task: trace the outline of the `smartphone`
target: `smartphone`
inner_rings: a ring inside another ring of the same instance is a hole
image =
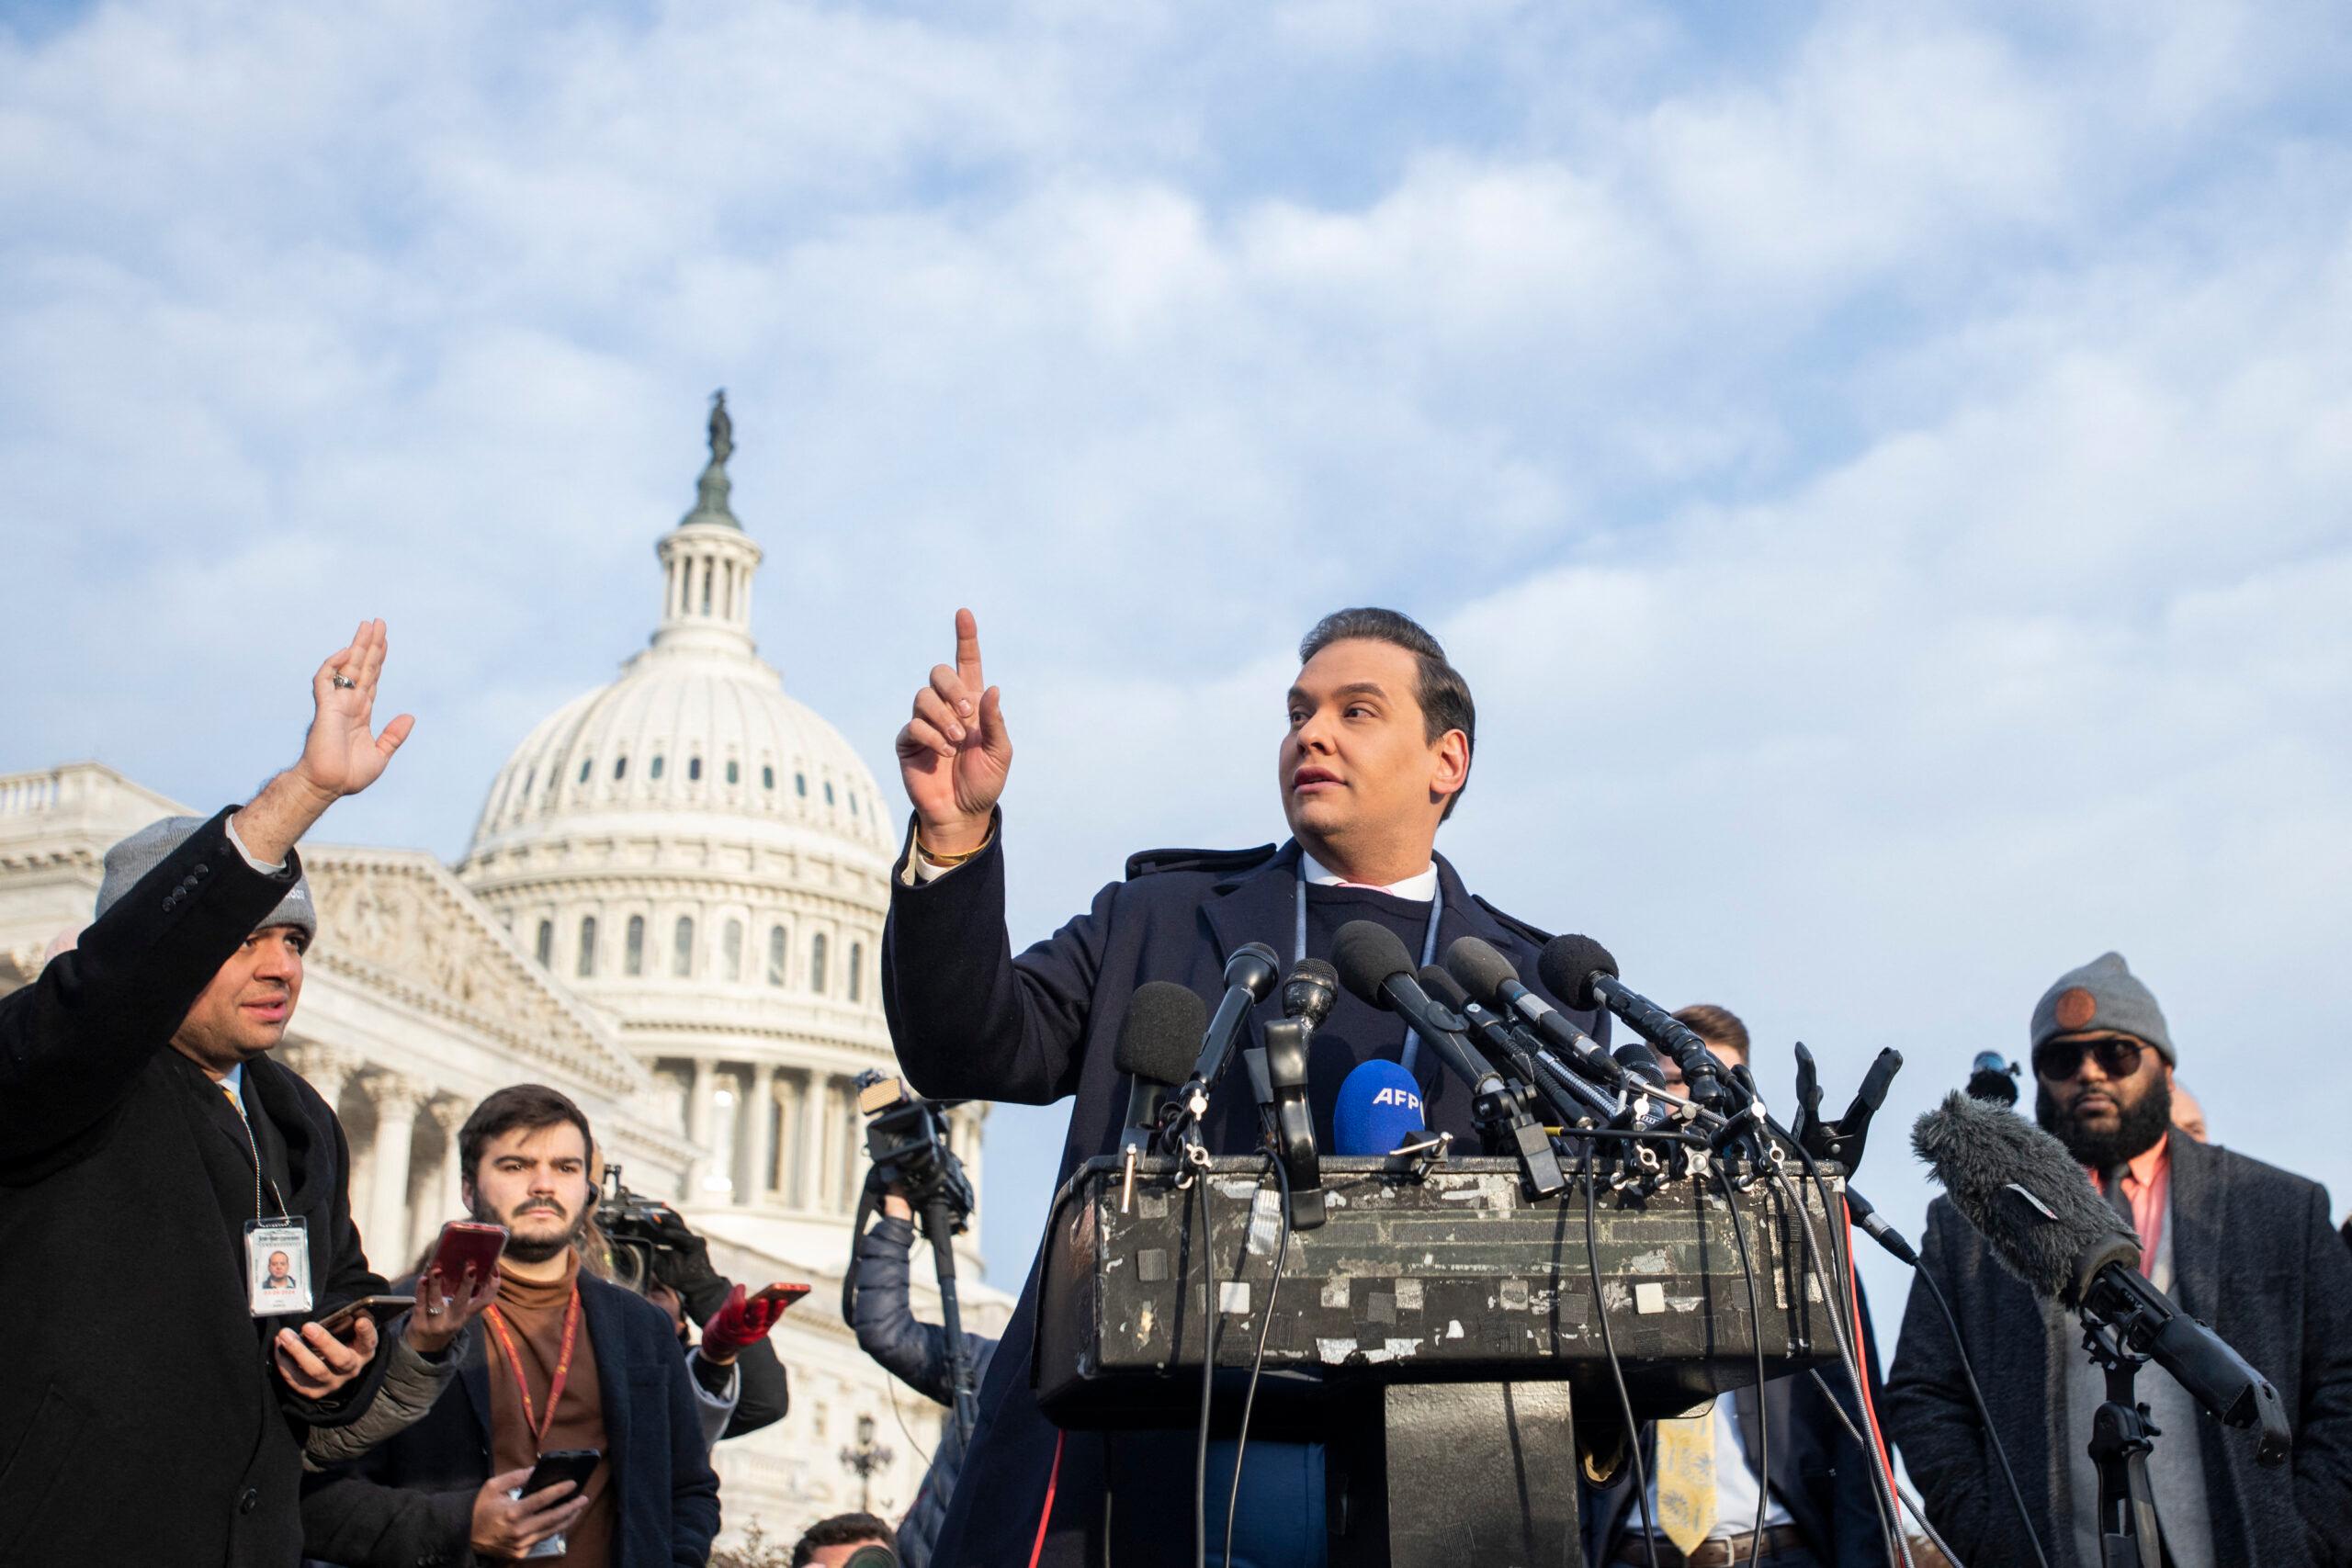
[[[503,1250],[509,1234],[503,1225],[467,1221],[451,1221],[444,1224],[427,1271],[437,1269],[447,1286],[455,1288],[461,1280],[468,1265],[473,1266],[478,1281],[488,1280]]]
[[[601,1458],[600,1450],[593,1449],[548,1450],[539,1455],[530,1475],[521,1489],[520,1496],[527,1497],[561,1482],[571,1481],[576,1490],[566,1497],[576,1496],[596,1467]]]
[[[345,1303],[316,1321],[329,1332],[342,1337],[362,1314],[374,1317],[379,1325],[398,1316],[413,1306],[415,1299],[410,1295],[390,1294],[367,1295]]]
[[[780,1310],[789,1307],[811,1291],[812,1286],[807,1283],[780,1283],[770,1284],[749,1298],[752,1302],[775,1302]]]

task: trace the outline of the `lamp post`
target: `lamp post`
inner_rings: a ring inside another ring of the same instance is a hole
[[[872,1475],[891,1464],[895,1456],[890,1449],[875,1443],[876,1423],[871,1414],[861,1414],[857,1420],[855,1444],[841,1449],[840,1459],[844,1469],[856,1475],[860,1483],[860,1512],[870,1513],[870,1485]]]

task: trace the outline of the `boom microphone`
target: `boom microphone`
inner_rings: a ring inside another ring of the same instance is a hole
[[[1419,977],[1431,997],[1466,1019],[1472,1038],[1484,1046],[1490,1061],[1507,1062],[1521,1078],[1545,1091],[1546,1099],[1566,1126],[1589,1126],[1611,1120],[1618,1111],[1614,1098],[1582,1077],[1561,1069],[1556,1060],[1523,1026],[1484,1007],[1470,998],[1458,980],[1445,968],[1434,964],[1422,966]]]
[[[1645,1038],[1674,1056],[1695,1090],[1702,1077],[1713,1077],[1716,1073],[1702,1039],[1657,1004],[1623,985],[1615,959],[1600,942],[1583,935],[1562,935],[1546,943],[1539,958],[1539,974],[1553,991],[1581,1010],[1604,1008]],[[1694,1073],[1690,1058],[1696,1053],[1705,1071]]]
[[[1225,992],[1204,1030],[1192,1074],[1176,1094],[1185,1120],[1177,1128],[1192,1148],[1199,1149],[1196,1134],[1193,1131],[1206,1114],[1210,1092],[1218,1081],[1255,1005],[1271,994],[1279,976],[1278,960],[1272,950],[1261,942],[1249,942],[1233,952],[1224,969]]]
[[[1956,1091],[1915,1124],[1913,1145],[1958,1208],[2007,1269],[2037,1293],[2080,1313],[2087,1323],[2110,1329],[2120,1344],[2159,1363],[2211,1416],[2231,1427],[2258,1427],[2256,1459],[2276,1465],[2287,1455],[2291,1438],[2277,1390],[2224,1341],[2179,1310],[2141,1273],[2139,1240],[2093,1189],[2082,1168],[2054,1136],[2007,1111]]]

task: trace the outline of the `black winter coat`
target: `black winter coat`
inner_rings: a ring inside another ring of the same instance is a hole
[[[701,1568],[719,1527],[718,1483],[709,1462],[687,1368],[667,1313],[622,1287],[584,1275],[579,1279],[584,1328],[594,1349],[617,1515],[612,1568]],[[367,1454],[306,1483],[302,1508],[307,1556],[352,1568],[418,1568],[471,1564],[470,1517],[475,1496],[492,1473],[489,1334],[473,1333],[458,1380],[464,1393],[446,1393],[422,1418]]]
[[[253,1319],[248,1314],[242,1235],[254,1211],[254,1168],[239,1117],[213,1081],[167,1044],[195,998],[300,874],[295,859],[276,877],[255,872],[226,838],[224,810],[164,859],[26,987],[0,1000],[0,1252],[8,1281],[0,1306],[0,1562],[119,1568],[130,1562],[289,1568],[300,1557],[299,1461],[306,1426],[345,1422],[372,1398],[383,1359],[326,1405],[295,1397],[274,1371],[269,1341],[291,1318]],[[300,1077],[263,1057],[244,1068],[244,1098],[266,1176],[307,1224],[317,1312],[385,1286],[368,1269],[347,1206],[348,1150],[334,1113]]]
[[[1298,846],[1225,853],[1166,850],[1131,857],[1127,880],[1101,889],[1089,910],[1015,958],[1005,928],[1002,818],[978,857],[925,885],[910,886],[896,867],[882,954],[885,1005],[901,1066],[921,1093],[1042,1104],[1075,1096],[1057,1181],[1086,1159],[1115,1151],[1128,1097],[1114,1052],[1129,998],[1147,980],[1182,982],[1214,1005],[1227,956],[1249,941],[1265,942],[1288,961],[1295,946]],[[1193,1433],[1057,1432],[1037,1409],[1029,1375],[1038,1277],[1035,1266],[980,1391],[975,1430],[933,1561],[935,1568],[1035,1562],[1036,1568],[1089,1568],[1108,1560],[1128,1568],[1192,1562]],[[1331,1147],[1331,1116],[1340,1083],[1359,1061],[1396,1053],[1403,1025],[1343,994],[1316,1038],[1310,1086],[1321,1146]],[[1473,898],[1448,861],[1436,859],[1443,906],[1437,949],[1473,934],[1504,952],[1532,986],[1544,934]],[[1421,1052],[1419,1069],[1429,1125],[1475,1147],[1467,1087],[1443,1081],[1434,1052]],[[1205,1132],[1213,1152],[1240,1154],[1257,1146],[1255,1108],[1235,1072],[1217,1091]],[[1345,900],[1369,916],[1403,902],[1351,889]],[[1606,1024],[1596,1015],[1566,1014],[1605,1043]],[[1252,1028],[1281,1017],[1278,994],[1259,1008]]]
[[[2254,1461],[2252,1435],[2200,1417],[2192,1430],[2167,1430],[2160,1443],[2196,1443],[2204,1463],[2217,1562],[2275,1568],[2342,1563],[2352,1550],[2352,1258],[2335,1234],[2325,1190],[2309,1180],[2175,1132],[2168,1135],[2175,1303],[2211,1325],[2277,1386],[2295,1438],[2290,1466],[2266,1470]],[[2075,1332],[2047,1333],[2041,1302],[2005,1269],[1946,1198],[1931,1204],[1921,1261],[1948,1294],[1989,1410],[2053,1568],[2075,1561],[2069,1451],[2089,1441],[2087,1414],[2079,1431],[2057,1430],[2068,1359],[2084,1354]],[[1984,1428],[1968,1396],[1948,1328],[1923,1284],[1913,1287],[1889,1379],[1885,1423],[1939,1530],[1972,1568],[2003,1568],[2034,1562]],[[2168,1376],[2152,1364],[2142,1379]]]

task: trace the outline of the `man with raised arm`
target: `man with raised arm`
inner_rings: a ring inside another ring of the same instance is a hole
[[[293,1015],[316,918],[293,846],[335,800],[369,787],[414,725],[404,714],[375,731],[370,718],[388,643],[383,622],[369,621],[313,675],[314,715],[300,758],[243,807],[153,824],[109,850],[95,921],[26,988],[0,999],[0,1259],[73,1259],[74,1290],[10,1291],[0,1318],[0,1562],[115,1568],[132,1563],[288,1567],[300,1558],[299,1483],[306,1433],[359,1416],[382,1374],[376,1327],[364,1314],[339,1338],[311,1319],[385,1284],[368,1268],[348,1211],[348,1151],[335,1114],[304,1081],[269,1058]],[[408,1344],[425,1354],[445,1353],[452,1337],[419,1326]]]
[[[1474,934],[1507,953],[1532,985],[1544,934],[1474,897],[1433,843],[1471,772],[1476,716],[1468,687],[1425,629],[1396,611],[1351,608],[1323,618],[1301,643],[1299,671],[1281,703],[1275,780],[1290,840],[1246,851],[1146,851],[1076,919],[1016,957],[1004,923],[1004,864],[1011,825],[999,807],[1013,754],[999,691],[986,682],[974,616],[957,612],[956,663],[934,668],[896,743],[914,821],[895,873],[883,950],[885,1002],[903,1069],[923,1094],[1043,1103],[1075,1098],[1059,1173],[1116,1147],[1127,1100],[1113,1050],[1129,998],[1147,980],[1182,982],[1214,1003],[1229,953],[1253,940],[1272,946],[1288,966],[1307,956],[1329,961],[1339,927],[1360,919],[1388,926],[1420,963]],[[944,1568],[1011,1562],[1065,1568],[1112,1561],[1125,1567],[1193,1562],[1193,1434],[1057,1432],[1036,1408],[1028,1374],[1037,1280],[1033,1273],[980,1392],[975,1434],[932,1561]],[[1325,1561],[1325,1476],[1318,1447],[1250,1442],[1233,1562],[1266,1568]],[[1431,1128],[1474,1136],[1466,1087],[1446,1081],[1431,1052],[1412,1050],[1401,1021],[1343,992],[1316,1035],[1310,1088],[1322,1146],[1329,1147],[1339,1084],[1361,1061],[1412,1055]],[[1238,1073],[1218,1089],[1203,1132],[1213,1153],[1246,1154],[1257,1144],[1255,1108]],[[1223,1537],[1229,1448],[1221,1472],[1212,1453],[1212,1562]],[[1604,1039],[1600,1018],[1570,1014]],[[1271,1001],[1255,1022],[1281,1016]]]

